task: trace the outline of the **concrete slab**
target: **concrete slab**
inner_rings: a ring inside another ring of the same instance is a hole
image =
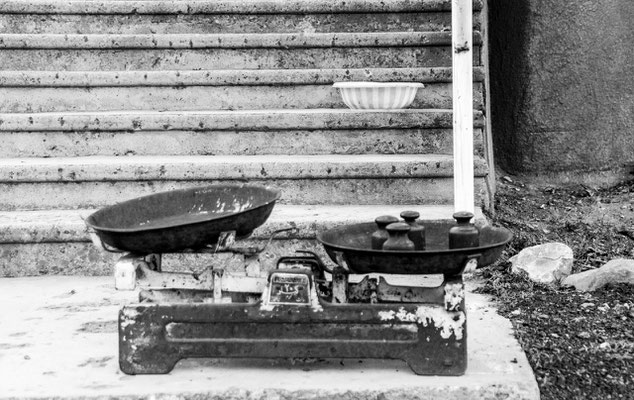
[[[161,85],[157,87],[142,86],[132,87],[94,87],[89,89],[74,87],[1,87],[0,109],[4,112],[40,112],[138,110],[165,110],[174,111],[198,109],[201,105],[201,100],[208,109],[223,110],[283,109],[346,108],[338,91],[329,84],[318,85],[297,83],[288,85],[263,86],[259,85],[249,86],[173,86]],[[417,109],[444,109],[451,108],[451,85],[447,83],[428,84],[418,90],[410,107]],[[483,84],[473,83],[473,109],[483,110]]]
[[[201,86],[250,85],[327,84],[342,81],[353,81],[373,79],[378,82],[393,81],[432,83],[451,83],[451,68],[442,67],[440,68],[391,68],[335,69],[304,69],[288,70],[281,74],[279,70],[215,70],[133,71],[4,71],[0,77],[0,87],[110,87],[141,86]],[[482,82],[484,78],[483,67],[475,67],[474,72],[474,82]]]
[[[381,47],[446,46],[451,45],[451,32],[336,32],[334,33],[254,33],[188,34],[153,34],[131,35],[105,34],[0,34],[0,48],[5,49],[169,49],[215,49],[286,48]],[[481,36],[477,31],[474,35],[474,43],[481,44]]]
[[[402,67],[439,67],[451,65],[451,54],[450,47],[424,46],[420,47],[357,47],[352,52],[350,47],[316,48],[227,48],[215,49],[209,48],[187,49],[118,49],[114,48],[96,49],[12,49],[2,50],[3,62],[0,66],[3,70],[71,70],[75,71],[92,70],[172,70],[182,68],[194,70],[199,69],[208,69],[211,64],[219,69],[229,69],[238,66],[243,69],[262,69],[327,68]],[[474,65],[481,65],[479,47],[474,50]]]
[[[257,180],[274,179],[355,179],[444,178],[453,177],[453,156],[437,154],[363,154],[359,155],[266,155],[240,156],[171,156],[167,155],[153,156],[110,157],[104,156],[40,158],[9,158],[0,160],[0,182],[86,182],[172,180],[220,180],[243,179]],[[487,172],[487,164],[481,157],[474,157],[474,175],[482,178]]]
[[[439,31],[451,26],[451,13],[447,11],[431,10],[423,12],[410,13],[397,11],[391,12],[373,12],[337,13],[332,9],[327,13],[275,14],[253,14],[246,18],[244,14],[191,14],[175,13],[143,14],[139,13],[109,14],[110,10],[115,9],[122,3],[101,1],[100,5],[108,4],[109,10],[98,10],[93,14],[47,14],[44,21],[39,14],[0,14],[0,33],[109,33],[122,34],[211,33],[232,32],[236,33],[281,32],[324,32],[417,31]],[[164,4],[181,8],[192,7],[195,3],[191,1],[187,4],[171,1]],[[481,30],[479,12],[474,14],[474,29]],[[158,3],[144,1],[139,3],[141,7]],[[95,2],[83,3],[85,12]],[[54,6],[64,4],[55,0]],[[428,2],[421,2],[422,6]],[[54,11],[65,12],[59,9]]]
[[[331,130],[360,129],[452,128],[452,111],[447,109],[431,110],[410,109],[400,110],[352,110],[347,109],[296,109],[240,110],[236,111],[224,110],[195,110],[171,112],[167,111],[122,111],[86,112],[25,113],[21,114],[9,113],[0,113],[0,131],[55,131],[59,132],[78,131],[162,131],[185,130],[208,131],[228,130],[234,131],[275,130],[306,130],[327,129]],[[474,116],[474,127],[483,127],[484,123],[482,112],[475,111]]]
[[[419,82],[427,84],[451,82],[452,69],[448,67],[436,68],[406,68],[318,69],[297,69],[285,70],[283,74],[278,70],[242,70],[238,69],[228,70],[219,70],[127,71],[4,71],[0,76],[0,87],[104,87],[189,86],[238,86],[303,85],[330,84],[343,81],[409,82]],[[484,68],[474,67],[474,82],[484,82]]]
[[[406,129],[374,129],[304,130],[300,129],[244,131],[239,130],[223,131],[166,130],[129,132],[117,131],[56,132],[52,131],[6,132],[0,131],[0,158],[25,157],[62,157],[146,155],[253,155],[276,154],[280,155],[355,154],[452,154],[453,137],[451,128],[427,129],[422,127]],[[474,132],[474,149],[479,154],[483,154],[482,129],[476,128]]]
[[[278,188],[284,193],[280,203],[298,204],[448,204],[452,201],[453,183],[453,158],[449,155],[366,154],[362,155],[276,155],[232,156],[141,156],[119,157],[95,156],[89,157],[27,158],[0,159],[0,205],[4,210],[55,209],[73,209],[97,207],[161,191],[223,183],[251,182]],[[474,181],[479,202],[485,194],[484,178],[487,172],[486,162],[480,157],[475,157],[475,174]]]
[[[450,10],[450,0],[439,0],[420,2],[412,2],[408,0],[384,0],[380,2],[370,2],[363,0],[349,0],[344,2],[337,0],[322,0],[318,1],[310,0],[271,0],[265,1],[253,0],[198,1],[186,3],[162,0],[152,1],[129,0],[124,2],[113,0],[108,0],[96,2],[61,2],[54,0],[15,0],[0,4],[0,12],[17,13],[51,14],[167,14],[218,14],[227,13],[231,14],[316,13],[376,12],[380,13],[393,12],[416,12],[445,11]],[[480,10],[483,6],[482,0],[474,0],[474,10]]]
[[[169,375],[126,376],[118,368],[118,340],[116,320],[119,307],[137,297],[134,292],[116,292],[111,278],[47,277],[0,279],[0,300],[3,305],[3,322],[0,326],[0,353],[1,399],[52,399],[56,398],[95,399],[127,398],[180,399],[218,398],[227,399],[460,399],[500,399],[539,400],[538,388],[527,359],[512,335],[510,322],[496,314],[494,306],[483,296],[472,293],[473,283],[468,283],[467,303],[469,364],[466,374],[460,377],[427,377],[414,375],[403,362],[382,360],[187,360],[180,362]]]
[[[295,179],[277,179],[271,178],[245,179],[163,180],[148,180],[105,182],[70,182],[0,183],[0,208],[5,210],[36,209],[67,209],[101,207],[117,202],[163,191],[196,187],[215,184],[237,184],[247,182],[274,187],[284,192],[279,204],[305,204],[309,205],[330,204],[336,205],[355,204],[369,205],[378,204],[418,204],[441,205],[451,204],[453,200],[453,178],[401,178],[393,179],[382,177],[375,178]],[[486,204],[486,189],[484,178],[475,178],[474,182],[477,204]]]

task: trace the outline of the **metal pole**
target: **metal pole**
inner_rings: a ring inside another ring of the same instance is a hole
[[[474,188],[473,125],[473,85],[472,81],[473,71],[473,54],[472,50],[473,40],[472,16],[473,12],[472,0],[452,0],[452,50],[453,116],[453,144],[454,166],[454,201],[455,211],[467,211],[474,212]]]

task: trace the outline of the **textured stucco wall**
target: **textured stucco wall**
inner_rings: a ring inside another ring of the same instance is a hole
[[[509,172],[539,175],[605,171],[627,177],[634,163],[634,0],[583,0],[573,1],[551,0],[489,0],[490,60],[492,124],[497,163]]]

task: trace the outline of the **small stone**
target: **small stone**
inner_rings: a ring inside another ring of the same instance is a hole
[[[600,344],[599,347],[602,350],[606,350],[610,349],[610,344],[606,342],[604,342]]]
[[[584,332],[580,332],[576,335],[580,338],[585,339],[589,339],[591,338],[591,334],[588,332],[582,331]]]
[[[570,275],[572,269],[573,259],[573,253],[570,247],[562,243],[552,242],[523,249],[519,254],[511,257],[512,269],[513,273],[520,273],[520,271],[525,271],[530,279],[536,282],[547,284],[552,284]]]
[[[513,311],[510,314],[510,315],[515,316],[519,316],[521,314],[521,310],[519,309],[517,309]]]
[[[565,286],[573,286],[579,291],[594,291],[610,283],[625,283],[634,284],[634,260],[628,259],[614,259],[605,264],[601,267],[597,269],[586,271],[568,276],[561,282]]]
[[[588,307],[592,307],[596,304],[589,302],[585,302],[580,305],[580,307],[584,308]]]

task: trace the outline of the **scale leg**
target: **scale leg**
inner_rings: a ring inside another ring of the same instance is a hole
[[[465,374],[467,366],[467,325],[466,314],[461,311],[449,311],[443,310],[440,314],[435,316],[434,320],[428,320],[428,324],[418,324],[418,341],[406,356],[405,360],[413,371],[419,375],[433,375],[456,376]],[[459,305],[464,309],[464,299]]]
[[[137,258],[134,254],[128,253],[119,259],[116,263],[114,269],[115,288],[118,290],[134,290],[136,286],[137,274],[137,268],[139,263]]]
[[[162,374],[169,373],[181,358],[178,348],[169,345],[164,335],[165,325],[155,314],[155,307],[131,307],[123,307],[119,314],[119,362],[120,368],[124,373],[132,375],[139,374]]]
[[[166,374],[172,371],[180,359],[176,357],[171,357],[166,355],[154,356],[142,359],[137,359],[134,354],[126,354],[126,357],[120,355],[119,364],[121,371],[129,375],[144,374]]]
[[[408,356],[405,361],[415,374],[420,375],[431,375],[454,376],[459,376],[465,373],[467,365],[467,360],[466,349],[460,348],[450,349],[443,346],[438,346],[443,350],[434,352],[429,348],[425,353],[414,356]],[[453,347],[456,343],[452,343],[447,347]]]

